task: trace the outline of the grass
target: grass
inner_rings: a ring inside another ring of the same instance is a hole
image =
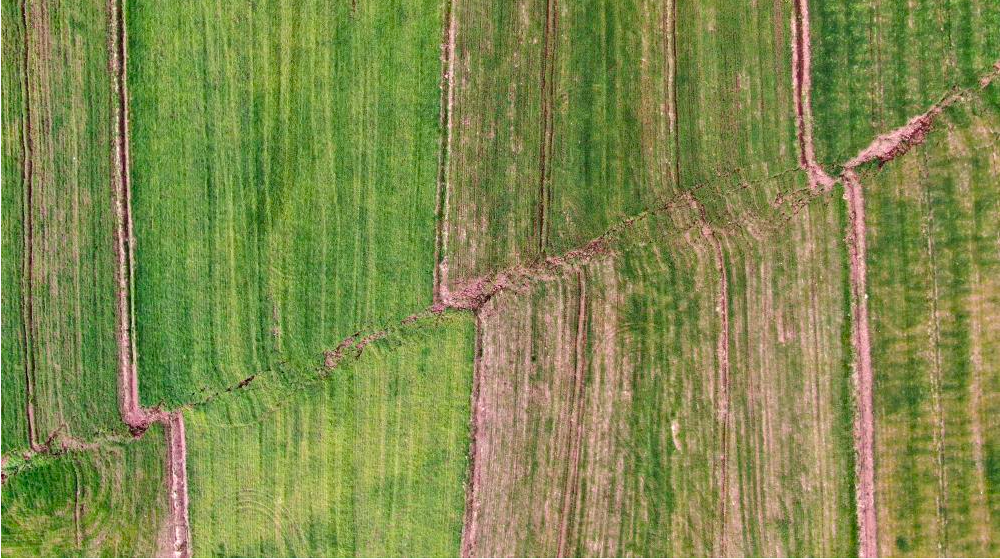
[[[715,0],[708,2],[680,2],[677,7],[677,51],[678,173],[680,185],[687,190],[698,185],[710,185],[698,194],[712,221],[722,221],[740,217],[749,211],[765,212],[777,193],[767,178],[798,167],[791,61],[791,2],[751,3],[734,0]],[[734,189],[738,185],[753,186]]]
[[[22,304],[23,296],[22,285],[24,245],[24,207],[23,148],[22,122],[24,117],[24,103],[23,90],[24,28],[17,2],[5,0],[0,6],[5,24],[2,39],[2,59],[4,71],[0,77],[2,89],[2,147],[2,170],[5,186],[0,192],[4,209],[1,214],[0,238],[3,256],[0,265],[2,272],[2,353],[2,391],[6,403],[0,407],[2,414],[0,445],[5,456],[11,450],[26,448],[30,445],[25,403],[27,399],[26,390]]]
[[[469,438],[469,408],[472,373],[472,322],[468,316],[447,315],[442,319],[374,343],[352,365],[333,370],[327,379],[289,391],[251,387],[186,413],[191,524],[195,555],[332,556],[455,556],[459,551]]]
[[[431,304],[432,289],[439,110],[441,3],[437,1],[376,3],[322,2],[225,5],[191,0],[168,6],[144,1],[128,2],[134,195],[137,243],[136,313],[141,395],[145,404],[185,402],[261,371],[300,367],[353,333],[375,331]]]
[[[682,556],[727,553],[753,555],[850,555],[855,550],[849,353],[843,331],[847,317],[843,287],[845,272],[844,247],[838,242],[842,216],[827,200],[818,200],[786,225],[785,235],[757,241],[745,234],[721,234],[729,296],[729,388],[725,391],[717,345],[722,326],[717,299],[721,288],[713,244],[702,238],[700,226],[677,228],[697,217],[686,210],[648,220],[626,237],[619,255],[540,280],[524,293],[503,293],[482,312],[482,350],[476,463],[479,471],[476,555],[591,555]],[[728,401],[728,422],[722,422],[722,401]],[[721,501],[727,502],[724,523]]]
[[[116,393],[117,346],[115,340],[113,225],[109,175],[111,86],[108,71],[106,14],[102,4],[87,3],[47,7],[29,1],[25,7],[29,31],[26,36],[19,6],[5,0],[3,112],[4,146],[3,278],[4,284],[3,389],[9,399],[4,407],[4,451],[29,446],[26,407],[29,400],[34,410],[35,442],[42,443],[54,431],[85,439],[120,430]],[[30,73],[23,71],[25,52]]]
[[[647,2],[625,5],[597,0],[580,4],[525,0],[515,3],[484,6],[458,1],[455,5],[456,30],[453,126],[449,166],[445,257],[453,284],[580,246],[623,219],[659,205],[679,190],[711,185],[698,194],[714,221],[730,220],[746,211],[766,212],[778,191],[765,188],[772,176],[797,168],[788,22],[791,17],[790,3],[753,5],[730,0],[678,5]]]
[[[94,450],[72,451],[50,459],[36,457],[28,467],[5,482],[3,488],[3,519],[2,530],[4,553],[9,556],[38,557],[154,556],[158,552],[157,539],[166,528],[167,498],[163,455],[166,451],[162,429],[155,425],[142,440],[119,444],[107,443]]]
[[[1000,57],[1000,37],[992,30],[1000,26],[1000,6],[989,0],[962,0],[946,3],[923,0],[918,2],[881,5],[865,0],[838,0],[813,3],[811,14],[813,35],[814,101],[817,155],[822,163],[831,166],[845,163],[877,135],[900,126],[941,99],[954,87],[971,87]],[[1000,95],[994,91],[989,95],[992,104],[1000,104]]]
[[[966,106],[949,109],[924,146],[892,162],[882,173],[869,179],[871,299],[875,330],[877,480],[880,517],[880,552],[895,555],[984,555],[996,552],[998,479],[986,467],[996,456],[996,422],[992,413],[1000,380],[996,373],[996,325],[1000,312],[994,279],[1000,271],[1000,263],[991,247],[999,229],[994,134],[999,114],[988,101],[977,100]]]

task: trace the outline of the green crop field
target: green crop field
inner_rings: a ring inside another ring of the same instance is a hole
[[[4,484],[2,511],[3,516],[2,533],[4,552],[7,556],[69,557],[153,556],[158,548],[157,541],[167,529],[167,500],[162,456],[165,451],[163,431],[156,426],[140,441],[102,444],[92,448],[74,450],[53,458],[36,458]]]
[[[265,370],[297,371],[350,335],[379,328],[430,305],[433,268],[435,195],[437,173],[439,49],[442,7],[437,2],[347,3],[243,3],[238,6],[199,1],[166,4],[142,0],[128,3],[134,199],[137,244],[136,293],[137,350],[140,362],[140,388],[144,403],[177,405]]]
[[[1000,230],[1000,168],[996,138],[1000,112],[984,101],[947,112],[939,130],[932,131],[925,145],[893,163],[871,180],[872,281],[873,317],[877,332],[875,362],[879,375],[876,393],[879,461],[881,550],[887,554],[937,555],[991,555],[997,553],[999,432],[997,419],[1000,370],[997,354],[1000,317],[1000,294],[997,290],[1000,262],[995,246]]]
[[[455,555],[459,550],[469,438],[468,423],[472,376],[472,321],[462,316],[445,316],[410,332],[375,342],[355,364],[332,371],[329,377],[292,392],[264,384],[216,400],[187,414],[191,530],[195,555],[234,556],[443,556]]]
[[[2,0],[0,250],[2,513],[0,555],[26,556],[991,556],[1000,552],[1000,30],[1000,6],[995,1],[743,0],[235,0]]]
[[[840,225],[839,211],[817,202],[792,221],[788,238],[756,242],[743,235],[721,236],[727,274],[720,277],[715,250],[686,210],[651,220],[635,238],[624,239],[622,252],[582,267],[567,269],[525,292],[500,295],[481,311],[483,337],[474,423],[478,437],[474,478],[481,502],[468,536],[473,555],[840,555],[854,549],[851,476],[829,476],[829,472],[851,472],[849,366],[845,342],[843,250],[833,236],[819,243],[817,234]],[[726,319],[731,336],[724,355],[716,344],[724,328],[717,300],[724,280],[731,295]],[[671,231],[676,241],[661,242],[661,231]]]
[[[4,453],[43,443],[53,435],[89,439],[123,430],[118,415],[115,378],[118,351],[115,340],[113,224],[109,185],[111,87],[108,66],[106,15],[102,5],[87,2],[47,7],[30,5],[23,16],[16,3],[4,0],[3,7],[3,176],[3,391],[7,404],[3,406],[3,445]]]

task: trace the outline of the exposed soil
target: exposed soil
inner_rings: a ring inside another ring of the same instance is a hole
[[[164,424],[167,441],[167,475],[169,508],[168,537],[161,540],[161,546],[167,544],[167,548],[161,548],[159,552],[161,556],[178,557],[191,557],[186,465],[186,441],[184,427],[183,414],[177,411],[169,414]]]
[[[551,164],[554,129],[554,115],[556,51],[558,12],[558,0],[546,0],[546,18],[543,33],[543,45],[542,62],[540,66],[541,100],[541,111],[539,157],[539,197],[536,221],[536,234],[538,242],[538,254],[544,254],[547,246],[548,232],[547,218],[549,202],[551,198]]]
[[[811,103],[811,46],[809,20],[808,0],[795,0],[794,4],[795,12],[792,18],[792,68],[798,142],[800,150],[800,165],[809,174],[809,183],[812,190],[830,190],[836,182],[816,161],[813,137],[813,125]]]
[[[21,2],[21,14],[24,27],[23,90],[25,115],[22,120],[23,196],[23,225],[21,306],[22,320],[23,357],[25,364],[26,416],[29,448],[37,450],[38,437],[34,411],[34,394],[35,378],[33,340],[34,317],[32,292],[34,283],[33,276],[34,265],[33,258],[33,211],[34,159],[35,155],[33,117],[30,81],[30,34],[36,25],[47,26],[47,20],[41,17],[39,22],[29,21],[26,2]],[[48,31],[44,27],[38,32],[45,37]]]
[[[440,290],[442,285],[448,284],[446,258],[448,242],[448,225],[450,185],[449,180],[452,134],[452,126],[454,95],[453,81],[456,33],[456,23],[455,8],[452,1],[447,1],[445,17],[447,22],[445,27],[441,50],[442,76],[440,81],[441,93],[440,103],[441,107],[440,121],[441,137],[439,144],[439,163],[436,198],[436,236],[433,278],[433,301],[436,305],[441,302]]]
[[[729,338],[730,334],[728,280],[724,254],[721,242],[709,224],[704,206],[692,195],[690,199],[691,206],[699,215],[702,236],[711,246],[719,279],[719,292],[717,298],[716,311],[719,315],[720,327],[716,348],[718,367],[718,380],[716,387],[715,403],[721,434],[719,445],[717,481],[720,489],[719,498],[719,530],[716,540],[716,555],[725,555],[728,548],[726,534],[727,505],[728,501],[727,468],[729,422],[729,382],[730,363],[729,354]]]
[[[583,430],[583,412],[586,405],[584,394],[586,371],[587,324],[586,275],[583,269],[577,269],[579,298],[578,303],[577,328],[574,344],[575,356],[573,383],[573,407],[570,428],[571,435],[569,463],[560,520],[560,527],[558,545],[558,556],[566,558],[569,538],[569,528],[576,502],[579,485],[579,469]]]
[[[855,354],[856,413],[854,430],[857,460],[857,498],[859,536],[859,555],[863,557],[877,557],[877,522],[875,506],[873,387],[873,372],[871,356],[871,338],[867,298],[866,232],[864,198],[860,180],[852,168],[842,173],[848,210],[848,229],[846,239],[849,253],[852,302],[853,343]]]
[[[481,465],[478,459],[478,442],[480,434],[481,414],[481,374],[483,343],[482,336],[483,328],[480,316],[476,315],[476,326],[473,383],[471,399],[469,470],[466,492],[466,505],[461,544],[461,556],[466,557],[473,557],[477,548],[478,523],[480,507],[479,494],[479,489],[481,485]]]
[[[127,72],[127,36],[121,0],[108,0],[109,28],[109,65],[113,87],[112,120],[113,128],[111,161],[112,199],[116,221],[115,248],[117,258],[116,281],[117,336],[119,360],[119,402],[122,418],[134,437],[140,437],[153,422],[164,424],[168,445],[167,462],[168,476],[169,526],[170,532],[169,549],[160,549],[163,554],[176,557],[187,557],[191,555],[187,506],[186,450],[183,417],[181,412],[166,413],[158,409],[142,409],[138,393],[135,347],[133,333],[135,328],[132,297],[134,281],[134,241],[131,208]]]
[[[870,144],[844,165],[846,170],[852,171],[862,165],[875,161],[882,165],[895,158],[906,153],[914,147],[923,143],[935,120],[944,110],[950,106],[968,99],[973,92],[972,90],[959,90],[951,93],[923,113],[910,119],[906,124],[890,132],[880,135]],[[979,89],[987,88],[1000,73],[1000,60],[993,64],[992,70],[981,77],[979,81]]]

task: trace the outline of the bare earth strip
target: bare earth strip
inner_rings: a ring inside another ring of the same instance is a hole
[[[440,113],[441,138],[439,148],[439,165],[437,186],[436,233],[435,254],[433,275],[434,303],[440,303],[441,295],[441,286],[448,283],[447,264],[443,259],[447,253],[448,240],[449,186],[449,172],[452,136],[452,121],[454,97],[454,86],[453,88],[456,27],[455,5],[449,0],[446,7],[446,22],[441,51],[442,67]]]
[[[191,553],[189,530],[185,438],[182,412],[165,413],[158,410],[147,410],[140,407],[134,341],[134,320],[131,294],[134,282],[134,249],[129,162],[129,144],[127,70],[127,38],[123,10],[123,0],[109,0],[109,62],[113,85],[112,190],[116,221],[117,287],[117,335],[119,359],[119,404],[123,420],[135,436],[141,436],[153,422],[163,423],[167,438],[167,462],[170,512],[168,525],[170,529],[169,547],[160,551],[174,557],[189,557]]]
[[[853,170],[847,170],[842,175],[848,207],[848,220],[847,243],[850,256],[850,270],[852,301],[853,344],[855,352],[856,398],[855,439],[857,458],[857,498],[859,533],[859,555],[863,557],[873,557],[877,555],[877,528],[874,498],[874,419],[872,406],[873,396],[872,389],[873,377],[867,296],[866,241],[864,197],[859,179]]]
[[[167,441],[167,469],[169,512],[169,519],[166,525],[169,536],[161,541],[160,556],[181,557],[191,557],[191,552],[188,507],[186,456],[186,442],[183,417],[182,412],[172,412],[164,423],[164,428]]]
[[[797,134],[800,151],[800,165],[809,175],[810,188],[815,191],[819,189],[828,190],[835,184],[835,180],[826,173],[816,161],[812,126],[813,122],[811,102],[811,46],[809,24],[808,0],[795,0],[795,12],[792,18],[792,52],[793,86],[795,102]]]
[[[729,347],[730,343],[728,278],[723,250],[721,242],[709,224],[705,208],[691,195],[691,205],[700,217],[702,235],[712,248],[717,272],[719,276],[719,292],[717,297],[716,310],[719,316],[720,327],[716,347],[718,374],[717,391],[715,403],[722,434],[719,441],[718,473],[717,477],[720,489],[719,516],[719,528],[716,542],[715,555],[726,555],[728,548],[726,534],[727,505],[729,498],[727,487],[727,466],[729,425],[730,385],[729,378],[730,370]]]
[[[575,357],[573,381],[573,408],[570,429],[570,462],[561,516],[558,548],[558,556],[563,557],[576,553],[567,554],[567,546],[570,521],[577,498],[580,471],[580,459],[583,434],[583,412],[585,405],[584,391],[586,370],[585,352],[587,332],[586,274],[583,268],[577,270],[578,288],[579,293],[576,337],[574,341]]]
[[[480,372],[482,365],[483,341],[483,333],[482,316],[477,313],[476,317],[474,366],[473,373],[473,383],[471,401],[471,424],[470,429],[469,472],[466,490],[466,505],[462,536],[461,551],[462,557],[470,557],[474,555],[476,548],[480,503],[478,497],[481,484],[481,461],[477,460],[478,451],[477,444],[479,437],[482,409],[481,392],[482,376]]]
[[[37,451],[38,439],[34,415],[34,363],[32,346],[34,321],[33,316],[32,279],[33,275],[32,220],[32,190],[34,171],[33,167],[34,149],[30,87],[28,81],[30,32],[33,28],[33,21],[29,22],[27,10],[27,0],[22,0],[21,9],[26,43],[23,64],[24,88],[23,92],[25,112],[22,121],[24,199],[23,217],[24,221],[22,298],[23,330],[26,391],[26,411],[29,448]]]
[[[149,427],[151,419],[140,409],[132,335],[131,301],[132,233],[131,229],[127,107],[128,97],[125,80],[126,68],[125,50],[126,42],[122,6],[118,0],[109,0],[108,11],[110,22],[109,46],[110,54],[109,61],[113,87],[112,186],[114,211],[116,219],[115,246],[117,258],[117,334],[119,361],[119,404],[123,420],[136,435]]]

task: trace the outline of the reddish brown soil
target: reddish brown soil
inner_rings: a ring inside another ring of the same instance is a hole
[[[871,339],[867,301],[866,233],[864,199],[862,187],[855,172],[851,168],[842,174],[848,208],[848,219],[847,244],[849,252],[852,301],[853,344],[855,355],[856,412],[854,426],[857,461],[857,499],[859,534],[859,555],[863,557],[873,557],[877,555],[877,524],[875,501],[873,387],[873,372],[871,356]]]
[[[800,166],[808,173],[810,187],[813,191],[831,189],[836,181],[823,170],[816,160],[814,146],[812,128],[811,91],[811,47],[809,21],[808,0],[795,0],[795,12],[792,19],[792,68],[798,142],[800,149]]]
[[[483,328],[481,318],[477,313],[476,320],[476,328],[473,383],[471,402],[470,452],[469,474],[466,491],[466,506],[461,545],[461,556],[466,557],[472,557],[476,549],[480,503],[478,498],[482,475],[480,462],[477,458],[478,446],[480,431],[482,405],[481,396],[482,336]]]
[[[191,557],[186,466],[186,442],[183,417],[181,412],[174,412],[169,414],[164,423],[167,442],[167,474],[169,513],[167,536],[161,540],[161,546],[167,545],[159,550],[160,556],[181,557]]]
[[[870,144],[844,165],[846,170],[853,170],[862,165],[877,160],[881,166],[895,158],[906,153],[914,147],[923,143],[935,120],[945,109],[954,104],[966,100],[973,91],[967,90],[960,90],[951,93],[923,113],[910,119],[906,124],[890,132],[880,135]],[[992,70],[980,78],[979,83],[980,90],[986,87],[1000,74],[1000,60],[993,65]]]

